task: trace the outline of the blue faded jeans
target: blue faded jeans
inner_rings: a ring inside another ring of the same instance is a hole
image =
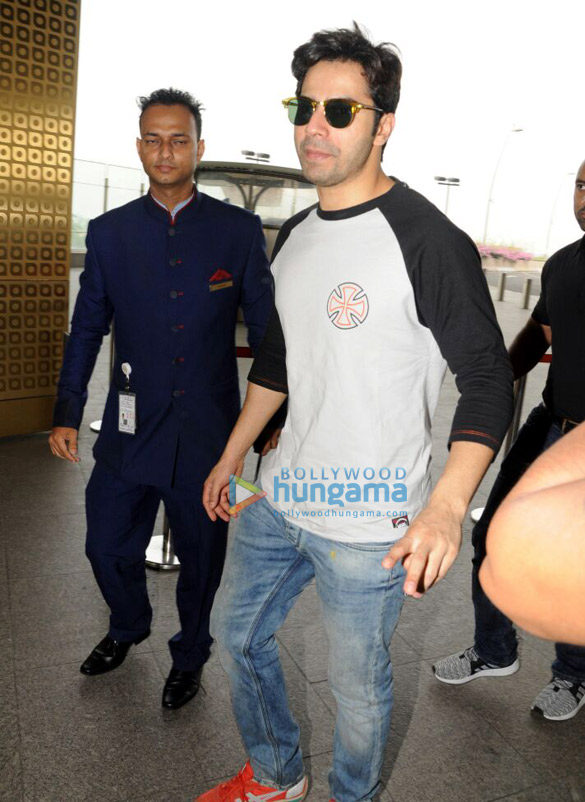
[[[481,587],[478,577],[480,567],[486,555],[486,538],[489,525],[498,507],[523,474],[536,458],[562,436],[559,426],[553,422],[547,409],[542,404],[532,410],[508,454],[504,459],[481,518],[473,529],[472,541],[474,548],[472,579],[472,595],[475,611],[475,650],[483,660],[501,666],[506,666],[514,662],[517,656],[517,636],[512,622],[492,604]],[[555,643],[556,658],[552,666],[553,675],[563,679],[585,681],[585,648],[568,644]]]
[[[290,712],[275,634],[305,587],[315,578],[329,644],[329,683],[338,705],[334,741],[333,764],[329,779],[332,797],[338,802],[358,802],[371,799],[377,791],[394,698],[389,644],[402,608],[404,571],[400,563],[390,572],[380,566],[389,544],[345,544],[319,537],[301,528],[274,511],[265,499],[242,510],[212,614],[211,630],[218,643],[221,662],[229,677],[234,713],[257,781],[282,788],[296,784],[304,774],[298,726]]]

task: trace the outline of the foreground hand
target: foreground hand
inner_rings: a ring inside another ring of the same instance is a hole
[[[222,457],[210,473],[204,484],[202,501],[205,509],[211,520],[215,521],[219,517],[226,522],[230,520],[229,507],[229,482],[231,474],[241,477],[244,461]]]
[[[406,535],[394,544],[382,561],[382,566],[389,570],[401,559],[407,572],[404,587],[404,593],[418,599],[439,580],[443,578],[453,563],[460,549],[462,517],[456,513],[447,503],[431,503],[415,518]]]
[[[49,437],[49,446],[53,455],[72,462],[79,462],[80,458],[77,455],[78,450],[77,446],[78,430],[70,427],[54,427]]]

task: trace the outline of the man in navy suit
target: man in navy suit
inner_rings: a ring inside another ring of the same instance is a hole
[[[189,94],[169,88],[141,98],[140,134],[136,149],[151,183],[148,195],[90,221],[87,237],[87,255],[59,384],[50,444],[53,455],[77,462],[77,436],[87,395],[87,387],[103,337],[114,320],[116,353],[112,379],[100,433],[94,448],[96,463],[85,493],[88,531],[86,549],[99,587],[111,611],[109,632],[81,665],[82,674],[95,675],[115,669],[123,662],[131,645],[149,637],[152,614],[146,587],[144,559],[160,501],[165,504],[181,569],[176,591],[181,630],[168,642],[174,663],[163,692],[163,706],[174,710],[189,701],[199,689],[201,670],[210,653],[209,615],[223,566],[228,526],[222,521],[210,522],[201,504],[203,481],[219,457],[240,410],[235,344],[236,311],[242,306],[251,348],[258,348],[272,304],[273,295],[260,218],[198,192],[193,183],[194,170],[204,151],[199,103]]]

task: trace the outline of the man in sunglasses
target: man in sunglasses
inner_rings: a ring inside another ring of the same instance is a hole
[[[288,395],[289,413],[277,451],[265,461],[260,481],[266,496],[242,511],[212,616],[212,628],[231,685],[234,713],[250,760],[238,775],[199,797],[204,802],[238,800],[301,800],[308,791],[297,725],[289,710],[275,635],[302,590],[315,579],[330,647],[329,681],[338,705],[330,786],[335,802],[370,800],[378,789],[393,700],[389,645],[406,594],[417,599],[448,571],[460,548],[462,520],[471,497],[504,436],[512,412],[512,374],[476,250],[471,240],[424,198],[381,170],[382,152],[392,132],[400,88],[401,62],[391,45],[374,46],[355,25],[353,30],[322,31],[296,50],[291,68],[298,84],[295,97],[285,100],[303,173],[317,185],[320,203],[288,220],[278,236],[273,265],[276,287],[275,307],[263,343],[250,373],[246,402],[221,459],[204,486],[204,503],[211,518],[229,519],[228,481],[241,470],[243,458],[259,431]],[[454,419],[446,468],[430,493],[430,425],[447,363],[456,376],[461,395]]]

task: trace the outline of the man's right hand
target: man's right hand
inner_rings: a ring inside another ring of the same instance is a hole
[[[218,517],[229,523],[231,517],[229,513],[229,483],[231,475],[241,476],[243,470],[244,460],[233,459],[223,456],[212,470],[204,484],[202,501],[206,511],[211,520],[215,521]]]
[[[249,382],[244,405],[224,451],[219,461],[212,470],[204,484],[202,503],[211,520],[215,521],[218,517],[227,522],[230,520],[229,507],[229,485],[230,475],[241,476],[244,463],[244,458],[250,447],[285,400],[286,394],[267,389],[259,385]]]
[[[49,437],[49,445],[53,455],[72,462],[79,462],[80,458],[77,455],[77,450],[78,430],[70,427],[54,427]]]

